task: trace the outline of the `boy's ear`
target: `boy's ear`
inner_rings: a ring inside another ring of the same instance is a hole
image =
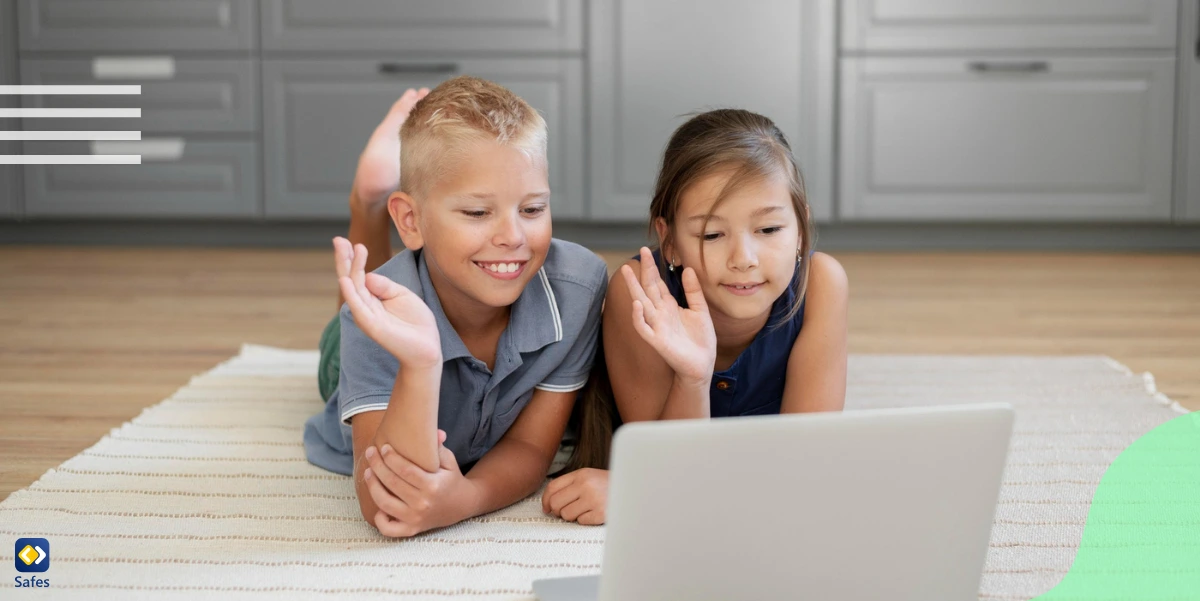
[[[406,248],[413,251],[421,249],[424,244],[423,237],[419,228],[419,211],[417,202],[409,195],[400,191],[395,191],[389,196],[387,205],[389,213]]]
[[[657,217],[654,221],[654,226],[657,234],[659,246],[661,250],[664,260],[674,262],[675,258],[673,249],[670,244],[664,242],[667,238],[669,231],[669,226],[663,217]]]

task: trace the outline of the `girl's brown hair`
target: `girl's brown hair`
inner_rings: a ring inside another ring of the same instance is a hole
[[[669,260],[665,253],[674,244],[673,227],[683,192],[704,177],[719,171],[730,171],[732,175],[723,187],[705,219],[705,228],[713,212],[734,190],[746,183],[782,174],[787,180],[792,205],[798,219],[801,241],[798,257],[802,257],[794,283],[795,301],[782,322],[788,321],[799,311],[807,286],[811,251],[815,241],[815,234],[807,201],[803,177],[784,134],[770,119],[752,112],[738,109],[719,109],[695,115],[677,129],[668,142],[650,208],[650,235],[656,236],[655,222],[660,218],[667,224],[666,232],[657,246],[664,251],[664,264]],[[577,444],[566,466],[553,477],[586,467],[607,469],[612,435],[621,422],[605,363],[602,341],[598,341],[598,351],[588,383],[578,396],[570,421],[578,436]],[[660,275],[665,280],[668,276],[663,265],[659,265]],[[701,242],[701,262],[704,255]]]

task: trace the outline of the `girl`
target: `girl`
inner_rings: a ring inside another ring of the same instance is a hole
[[[543,493],[543,511],[582,524],[604,523],[608,451],[613,429],[622,422],[842,410],[845,392],[848,282],[844,270],[833,257],[812,251],[815,237],[801,175],[784,134],[768,118],[743,110],[721,109],[697,115],[677,129],[667,145],[650,210],[650,221],[659,244],[625,263],[608,287],[602,325],[603,350],[572,416],[580,439],[570,463]]]

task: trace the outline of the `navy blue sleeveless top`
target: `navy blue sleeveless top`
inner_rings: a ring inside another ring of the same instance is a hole
[[[728,369],[714,373],[710,388],[710,412],[712,417],[780,414],[788,361],[794,343],[802,327],[804,314],[804,302],[793,317],[784,324],[776,326],[787,314],[795,301],[794,281],[800,272],[798,265],[792,282],[781,296],[773,303],[769,320]],[[682,270],[678,268],[674,271],[667,271],[665,282],[670,293],[681,307],[688,307],[682,284]],[[662,266],[661,250],[654,250],[653,255],[657,265]]]

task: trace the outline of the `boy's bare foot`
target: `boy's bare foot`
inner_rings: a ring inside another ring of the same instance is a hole
[[[385,204],[389,195],[399,187],[400,172],[399,159],[400,146],[399,131],[415,104],[429,93],[428,87],[418,90],[408,89],[394,104],[372,134],[359,158],[353,188],[353,192],[357,201],[372,205]]]

